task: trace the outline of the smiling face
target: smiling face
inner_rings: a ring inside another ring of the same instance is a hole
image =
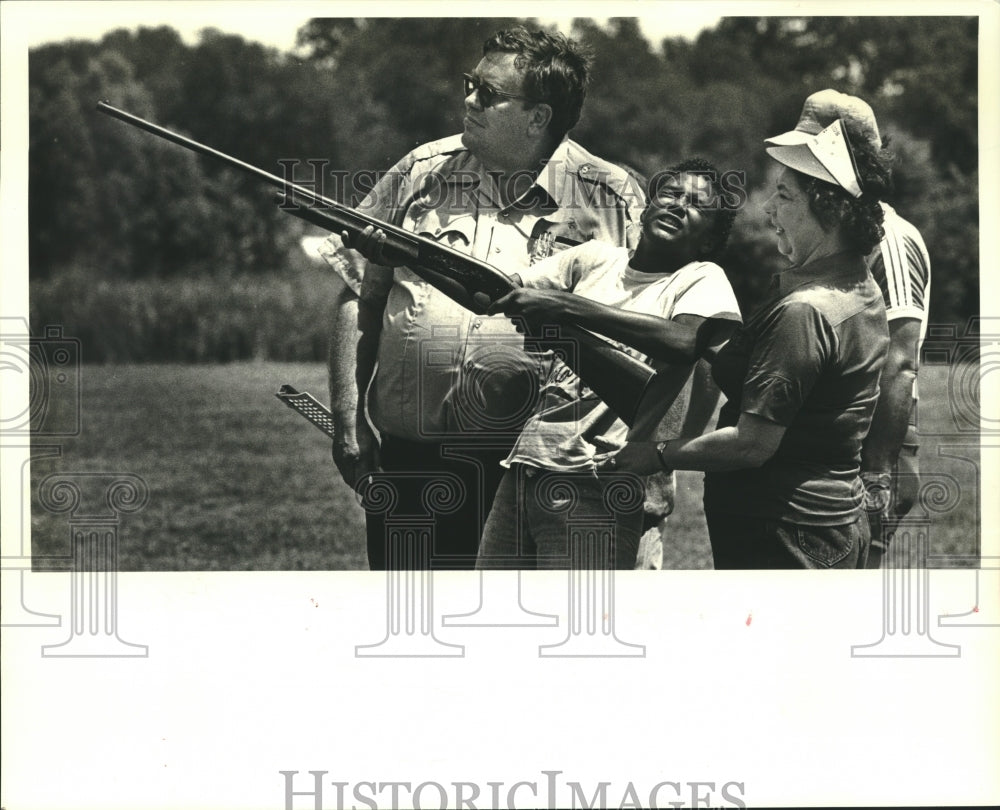
[[[770,226],[776,230],[778,251],[795,265],[802,265],[821,254],[830,237],[810,209],[808,197],[801,185],[797,174],[784,167],[777,180],[775,192],[764,204],[763,209],[768,218]]]
[[[497,97],[490,106],[483,107],[474,89],[465,99],[464,131],[462,137],[462,143],[488,167],[504,170],[521,167],[526,155],[533,155],[551,117],[551,108],[544,104],[538,104],[519,98]],[[485,55],[470,75],[497,91],[518,96],[525,96],[522,73],[515,67],[516,53],[492,52]]]
[[[710,252],[713,244],[712,230],[718,211],[719,200],[713,190],[710,180],[704,174],[681,172],[667,177],[657,188],[656,193],[645,209],[642,220],[643,241],[659,253],[667,251],[676,256],[683,255],[693,260]]]

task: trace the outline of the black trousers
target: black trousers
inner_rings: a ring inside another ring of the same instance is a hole
[[[366,512],[366,528],[369,565],[372,570],[433,569],[473,569],[484,525],[505,470],[499,464],[510,452],[512,441],[505,438],[491,441],[423,443],[382,435],[381,471],[373,476],[371,483],[359,489]]]

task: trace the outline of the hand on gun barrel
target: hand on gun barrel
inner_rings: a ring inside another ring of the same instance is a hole
[[[384,230],[373,225],[369,225],[360,231],[353,234],[347,230],[341,231],[340,236],[345,247],[355,250],[372,263],[388,267],[394,267],[404,264],[409,257],[387,246],[387,238]]]
[[[477,300],[487,315],[502,314],[512,319],[519,332],[527,331],[532,334],[541,334],[543,325],[561,324],[566,307],[565,292],[525,289],[520,286],[520,279],[516,276],[511,279],[517,287],[496,300],[492,300],[484,293],[474,293],[473,297],[480,296]],[[359,232],[342,231],[340,235],[344,246],[360,253],[366,260],[382,266],[395,267],[406,263],[410,257],[392,249],[383,230],[370,224]]]
[[[521,331],[520,323],[524,323],[530,334],[541,334],[545,326],[560,325],[566,323],[566,296],[572,294],[561,291],[528,289],[519,287],[489,305],[487,314],[492,315],[501,313],[513,320],[519,331]]]
[[[414,256],[408,253],[394,249],[384,230],[374,225],[370,225],[354,233],[347,230],[340,231],[340,236],[344,247],[355,250],[370,262],[387,267],[396,267],[413,262]],[[478,314],[496,314],[489,310],[495,299],[485,292],[472,289],[460,289],[454,279],[427,276],[430,270],[424,269],[421,274],[441,291]]]

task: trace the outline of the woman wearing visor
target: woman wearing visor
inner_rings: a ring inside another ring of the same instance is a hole
[[[884,158],[860,137],[851,138],[852,120],[840,118],[824,129],[804,111],[796,130],[766,141],[768,154],[781,165],[773,193],[763,209],[777,237],[778,250],[792,265],[774,276],[766,301],[717,355],[712,374],[727,398],[716,430],[693,439],[629,443],[608,465],[642,475],[661,468],[705,470],[705,508],[715,568],[864,568],[870,532],[862,506],[863,489],[859,477],[861,445],[870,425],[878,395],[878,383],[888,343],[886,315],[881,293],[866,268],[865,257],[882,238],[880,197],[887,189],[890,174]]]

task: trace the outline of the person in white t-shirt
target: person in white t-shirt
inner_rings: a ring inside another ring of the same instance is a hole
[[[739,199],[725,190],[719,172],[705,161],[693,158],[659,174],[643,217],[641,237],[634,251],[593,240],[533,265],[517,278],[523,286],[494,303],[490,311],[524,319],[533,333],[545,325],[573,324],[604,335],[657,370],[657,422],[644,428],[681,436],[694,364],[723,344],[741,321],[737,300],[722,268],[713,261],[725,246]],[[476,568],[634,568],[643,521],[641,479],[623,480],[622,474],[596,471],[599,464],[625,444],[630,428],[563,362],[556,360],[541,387],[539,404],[503,465],[507,468],[487,519]],[[590,527],[613,540],[597,544],[577,541]]]

